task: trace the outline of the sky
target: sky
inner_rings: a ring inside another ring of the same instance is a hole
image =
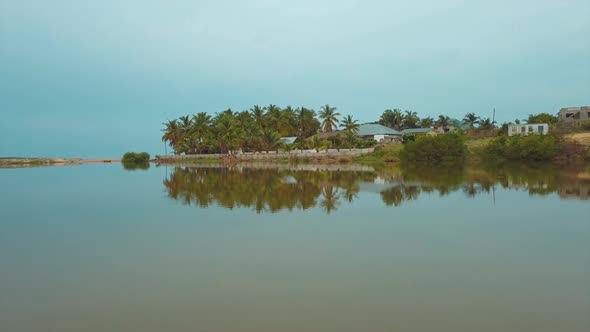
[[[342,115],[350,115],[362,122],[375,121],[387,107],[415,111],[422,117],[443,114],[460,119],[469,111],[490,118],[495,107],[497,122],[513,121],[538,112],[556,113],[561,107],[590,105],[590,0],[522,0],[518,1],[436,0],[399,1],[395,0],[204,1],[192,0],[121,0],[82,1],[76,0],[0,0],[0,156],[27,156],[115,158],[127,151],[146,151],[152,154],[164,154],[160,128],[166,120],[205,111],[211,114],[231,108],[235,111],[247,110],[254,105],[305,106],[318,110],[324,104],[335,106]]]

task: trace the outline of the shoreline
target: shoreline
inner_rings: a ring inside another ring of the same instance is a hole
[[[120,163],[121,159],[117,158],[113,159],[108,159],[94,158],[90,159],[78,158],[69,158],[37,157],[33,158],[13,157],[0,157],[0,168],[10,168],[31,167],[54,166],[71,166],[87,164],[112,163]]]

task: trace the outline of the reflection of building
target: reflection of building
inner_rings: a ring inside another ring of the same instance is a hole
[[[558,120],[562,122],[570,123],[582,121],[586,121],[590,120],[590,106],[581,106],[579,107],[569,107],[560,109],[558,116]]]
[[[508,136],[522,135],[524,136],[532,134],[536,134],[547,135],[549,131],[549,125],[545,123],[538,124],[508,124]]]
[[[569,185],[564,184],[559,188],[558,193],[561,198],[566,198],[586,200],[590,199],[590,183],[573,183]]]

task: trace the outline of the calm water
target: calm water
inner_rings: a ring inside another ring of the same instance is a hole
[[[119,165],[88,165],[84,166],[0,170],[0,331],[57,331],[391,331],[520,331],[543,332],[590,331],[590,183],[587,170],[559,170],[550,167],[532,168],[515,167],[482,169],[441,168],[375,171],[363,167],[343,171],[300,169],[151,168],[128,172]]]

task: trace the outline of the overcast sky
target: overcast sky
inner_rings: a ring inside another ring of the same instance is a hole
[[[118,157],[127,150],[163,153],[160,130],[164,121],[183,115],[206,111],[213,114],[229,107],[242,111],[255,104],[302,105],[316,109],[327,103],[363,122],[375,121],[386,107],[417,111],[420,117],[444,114],[461,119],[469,111],[489,118],[495,106],[499,123],[539,112],[556,113],[560,107],[590,104],[590,0],[562,0],[478,1],[474,0],[290,1],[105,0],[99,1],[60,0],[0,0],[0,156]]]

